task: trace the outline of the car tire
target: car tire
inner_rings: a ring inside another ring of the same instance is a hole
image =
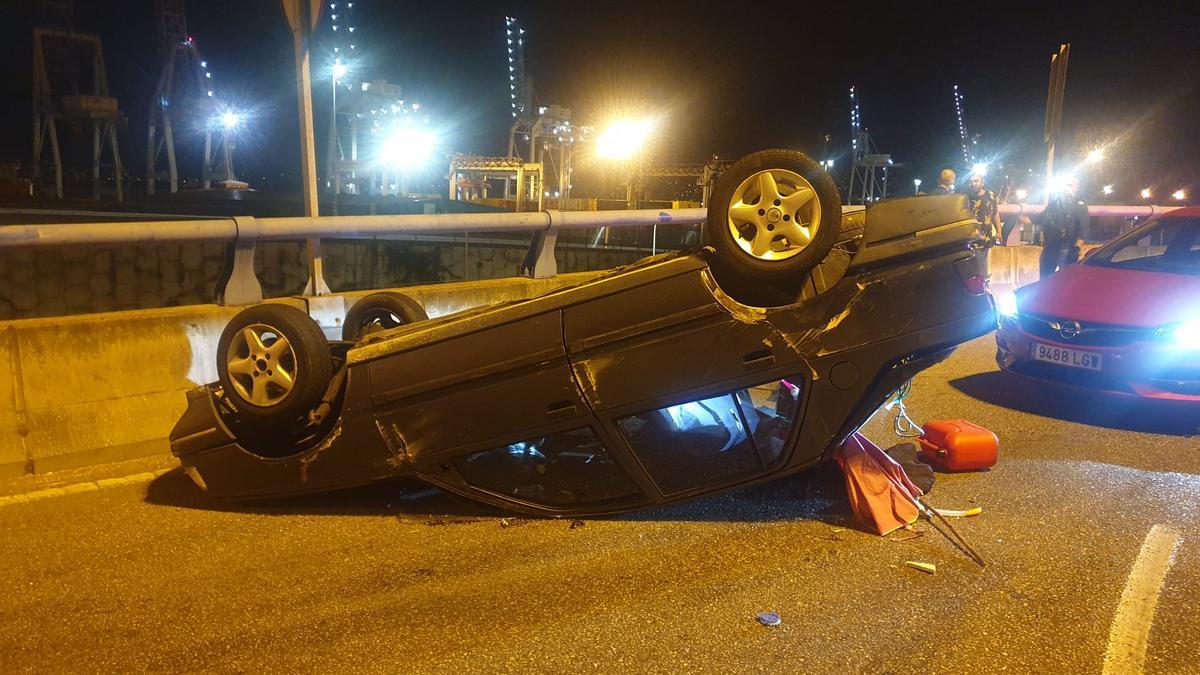
[[[229,401],[245,418],[263,423],[289,423],[314,408],[328,388],[332,375],[332,363],[330,347],[320,327],[303,311],[283,304],[267,303],[245,309],[236,315],[223,330],[218,343],[218,378]]]
[[[706,230],[721,267],[746,281],[771,285],[784,290],[793,290],[803,284],[806,274],[826,256],[839,238],[842,202],[835,184],[819,163],[800,152],[776,149],[757,152],[738,160],[721,175],[714,188],[708,211]]]
[[[389,292],[382,292],[369,295],[356,302],[347,312],[342,331],[342,340],[355,341],[370,333],[403,325],[427,320],[428,316],[422,306],[410,297],[399,293]]]

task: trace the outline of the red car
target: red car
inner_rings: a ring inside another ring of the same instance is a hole
[[[1021,376],[1125,396],[1200,403],[1200,206],[1176,210],[1143,224],[1088,255],[1080,264],[1071,265],[1036,283],[1007,294],[998,294],[997,362],[1002,369]]]

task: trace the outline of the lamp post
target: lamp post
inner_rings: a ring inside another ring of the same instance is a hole
[[[338,60],[331,66],[332,84],[331,111],[327,155],[327,187],[336,195],[340,194],[340,180],[338,174],[337,163],[340,158],[338,149],[340,144],[337,134],[337,92],[339,81],[347,75],[349,69],[347,65]]]
[[[281,0],[281,4],[292,34],[295,65],[301,149],[301,172],[302,176],[304,215],[311,218],[319,216],[313,132],[309,41],[323,8],[323,3],[312,0]],[[305,292],[310,295],[323,295],[331,293],[324,279],[319,239],[307,239],[307,254],[309,261],[309,279]]]
[[[223,181],[227,183],[236,180],[233,171],[231,149],[229,137],[241,122],[241,116],[237,113],[227,109],[221,116],[220,121],[222,128],[221,139],[223,159],[223,172],[224,176]]]
[[[627,189],[627,208],[635,208],[634,199],[634,185],[639,176],[644,158],[645,144],[658,124],[654,119],[621,119],[612,123],[602,131],[597,140],[596,154],[602,158],[629,163],[630,174]]]
[[[635,183],[639,180],[645,153],[645,145],[658,125],[658,120],[651,118],[621,118],[612,122],[599,133],[596,143],[596,155],[601,158],[625,163],[628,171],[628,179],[626,195],[626,209],[636,209],[635,192]],[[606,236],[606,228],[601,227],[597,231],[592,244],[597,246],[602,236]],[[652,255],[656,250],[657,224],[652,231]]]
[[[914,187],[914,195],[919,194],[919,188],[923,181],[919,178],[913,179]]]

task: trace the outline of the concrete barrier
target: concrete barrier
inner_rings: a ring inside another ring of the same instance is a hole
[[[206,305],[0,322],[0,479],[167,453],[167,434],[184,409],[186,389],[216,380],[216,345],[224,325],[242,308]],[[597,271],[537,280],[517,278],[397,288],[422,303],[433,317],[485,304],[529,297],[592,278]],[[283,298],[275,301],[306,309],[330,336],[339,336],[346,309],[373,290],[314,298]]]
[[[990,249],[988,260],[990,283],[993,288],[1012,289],[1038,281],[1040,273],[1039,263],[1042,247],[1029,245],[1019,246],[998,246]],[[1081,247],[1081,256],[1100,246],[1093,244],[1086,244]]]
[[[1001,287],[1016,287],[1037,281],[1039,274],[1039,259],[1042,247],[1032,246],[998,246],[990,249],[988,257],[988,265],[991,285]]]

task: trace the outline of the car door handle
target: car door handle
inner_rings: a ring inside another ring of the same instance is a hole
[[[770,365],[775,362],[775,356],[769,348],[748,353],[742,356],[742,364],[746,367],[756,367]]]
[[[574,416],[577,411],[577,406],[569,400],[565,400],[549,404],[546,408],[546,415],[549,417],[565,417]]]

